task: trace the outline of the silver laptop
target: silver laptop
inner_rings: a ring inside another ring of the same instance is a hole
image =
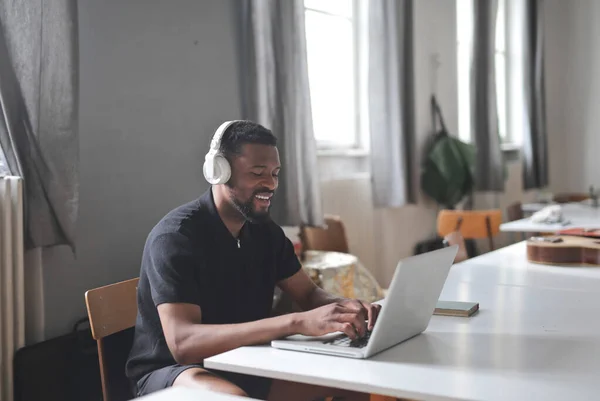
[[[283,349],[355,358],[368,358],[373,355],[422,333],[428,326],[452,264],[457,253],[459,247],[455,245],[430,252],[410,257],[399,262],[394,274],[386,299],[381,302],[382,308],[377,321],[372,331],[364,338],[352,341],[344,334],[339,332],[319,337],[311,337],[299,335],[292,336],[270,342],[272,347]]]

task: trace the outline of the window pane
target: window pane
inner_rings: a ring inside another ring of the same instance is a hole
[[[346,17],[347,18],[352,18],[352,0],[304,0],[304,6],[311,9]]]
[[[321,145],[346,146],[352,146],[356,145],[354,84],[355,85],[353,51],[352,22],[346,19],[306,10],[306,26],[308,69],[314,129],[316,139]]]
[[[506,60],[505,55],[501,53],[497,53],[495,57],[496,90],[497,92],[497,106],[498,114],[499,132],[501,137],[505,142],[507,139],[507,116],[506,107],[507,103],[506,98]]]
[[[456,0],[457,14],[457,37],[459,43],[467,43],[471,41],[472,21],[473,5],[472,0]]]
[[[457,8],[457,36],[458,44],[457,49],[458,77],[458,137],[465,142],[471,142],[471,138],[470,87],[470,56],[472,40],[472,22],[473,4],[472,0],[457,0],[456,4]]]
[[[505,28],[506,24],[505,13],[505,0],[498,0],[498,8],[497,13],[496,24],[495,41],[496,51],[501,52],[505,52],[506,49],[505,44]]]
[[[470,68],[469,64],[470,56],[469,57],[470,46],[464,43],[460,43],[458,46],[458,131],[458,137],[465,142],[471,142],[470,99]]]

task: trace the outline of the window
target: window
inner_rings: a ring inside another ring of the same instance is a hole
[[[360,134],[361,120],[360,105],[359,62],[360,56],[359,41],[358,0],[304,0],[309,83],[311,98],[314,131],[318,149],[347,149],[360,148],[362,143]]]
[[[457,29],[458,89],[459,129],[459,136],[462,140],[470,142],[472,137],[471,131],[470,108],[470,50],[471,52],[473,22],[471,17],[473,12],[472,5],[472,0],[457,0]],[[511,136],[507,129],[508,124],[507,101],[507,65],[506,32],[507,21],[506,0],[499,0],[497,13],[495,39],[495,68],[499,133],[503,143],[516,142],[517,138]]]
[[[9,171],[5,156],[3,151],[1,147],[0,149],[0,177],[10,175],[10,171]]]

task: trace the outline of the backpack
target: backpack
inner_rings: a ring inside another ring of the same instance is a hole
[[[464,142],[449,134],[446,128],[440,108],[434,96],[432,96],[431,102],[434,133],[426,145],[423,159],[420,182],[423,192],[444,208],[453,209],[464,197],[473,191],[475,183],[475,155],[476,151],[474,146]],[[438,120],[440,124],[440,130],[436,129]]]

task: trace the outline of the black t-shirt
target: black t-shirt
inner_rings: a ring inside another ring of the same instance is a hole
[[[175,209],[166,215],[153,229],[147,239],[143,253],[138,291],[138,310],[133,344],[126,367],[127,377],[136,381],[151,371],[176,363],[166,343],[157,310],[158,305],[164,303],[188,303],[200,305],[202,313],[202,323],[209,324],[241,323],[267,318],[271,312],[274,290],[277,282],[293,275],[301,268],[292,244],[285,236],[281,228],[273,222],[258,224],[245,223],[240,233],[239,241],[232,236],[218,215],[210,188],[206,193],[196,200]]]

